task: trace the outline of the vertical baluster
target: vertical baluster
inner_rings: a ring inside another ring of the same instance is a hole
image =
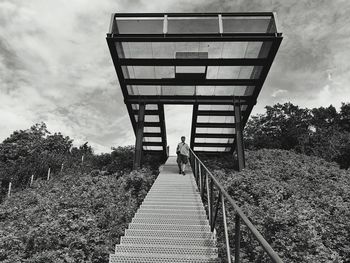
[[[235,263],[239,263],[240,261],[240,218],[238,214],[236,212],[235,219]]]
[[[226,245],[227,253],[228,263],[231,263],[231,257],[229,241],[227,226],[226,213],[225,208],[224,197],[223,195],[221,200],[222,202],[222,209],[224,225],[224,230]]]
[[[202,178],[201,167],[199,164],[198,168],[199,180],[199,190],[201,198],[202,198]]]
[[[214,191],[213,186],[213,180],[214,179],[210,178],[210,197],[207,198],[210,198],[210,210],[211,212],[210,225],[212,225],[213,217],[213,208],[214,204],[213,195],[214,194],[213,191]]]
[[[217,202],[215,211],[214,216],[212,222],[211,229],[212,233],[214,230],[217,217],[218,211],[219,211],[219,207],[221,199],[221,192],[219,192]]]
[[[211,196],[210,192],[209,183],[209,176],[207,172],[206,175],[206,185],[207,195],[208,209],[209,223],[211,226],[212,217],[211,204],[211,200],[210,196]]]

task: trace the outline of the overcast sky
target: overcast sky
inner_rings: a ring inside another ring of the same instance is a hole
[[[77,144],[87,141],[94,146],[96,152],[109,152],[111,146],[127,145],[134,144],[134,136],[105,39],[110,20],[110,14],[114,12],[203,12],[276,11],[284,38],[268,77],[265,83],[253,113],[263,112],[264,106],[290,101],[303,107],[340,106],[342,102],[350,102],[350,0],[344,0],[254,0],[217,1],[191,0],[67,0],[0,0],[0,141],[9,136],[14,130],[25,129],[38,122],[44,121],[52,132],[59,131],[73,138]],[[187,107],[166,107],[168,141],[173,149],[178,136],[188,134],[191,120],[191,113]],[[183,123],[184,128],[178,123]]]

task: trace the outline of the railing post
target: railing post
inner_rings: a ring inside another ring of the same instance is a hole
[[[12,182],[9,182],[8,189],[8,198],[9,198],[11,194]]]
[[[33,182],[34,176],[34,174],[31,175],[30,183],[30,187],[31,187]]]
[[[214,216],[212,221],[211,228],[211,232],[215,231],[214,230],[217,217],[218,211],[219,211],[219,207],[221,199],[221,192],[219,192],[217,202]]]
[[[202,178],[201,167],[199,163],[198,167],[199,181],[199,185],[200,195],[202,199],[202,189],[203,191],[202,187],[203,189],[202,184]]]
[[[224,225],[224,231],[226,244],[227,254],[228,263],[231,263],[231,257],[229,241],[227,226],[226,212],[225,209],[224,196],[222,195],[221,199],[222,205],[222,209]]]
[[[239,263],[240,261],[240,218],[238,214],[236,212],[235,219],[235,263]]]
[[[197,165],[198,161],[197,160],[194,156],[193,159],[194,157],[194,170],[196,182],[198,187],[199,187],[198,184],[198,169]]]
[[[210,210],[211,212],[210,225],[212,225],[213,217],[213,207],[214,203],[213,196],[213,180],[211,177],[210,182],[210,197],[208,197],[210,200]]]
[[[50,178],[51,168],[49,167],[47,175],[47,180],[51,179]]]
[[[212,218],[211,203],[210,193],[209,182],[209,177],[207,173],[206,175],[206,184],[207,196],[208,208],[209,224],[211,225]]]

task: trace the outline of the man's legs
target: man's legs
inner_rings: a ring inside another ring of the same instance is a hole
[[[183,173],[182,172],[182,165],[180,155],[179,153],[177,156],[177,162],[179,170],[179,174]]]

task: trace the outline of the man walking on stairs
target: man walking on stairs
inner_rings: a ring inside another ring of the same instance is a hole
[[[185,136],[182,136],[181,138],[181,142],[178,144],[176,152],[177,154],[177,162],[179,169],[179,174],[181,174],[185,175],[185,169],[187,162],[188,164],[189,152],[189,147],[185,142]]]

